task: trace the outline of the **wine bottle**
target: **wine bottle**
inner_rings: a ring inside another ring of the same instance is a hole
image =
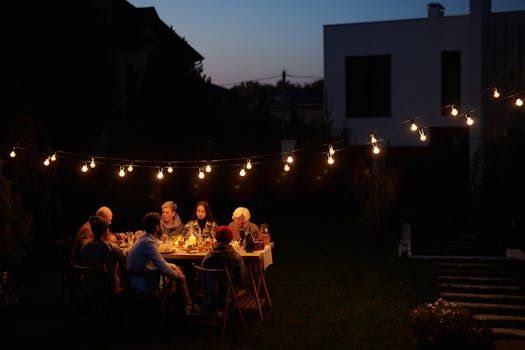
[[[239,232],[240,230],[240,240],[239,245],[242,246],[244,245],[245,235],[244,227],[242,226],[241,225]]]
[[[254,245],[255,243],[253,235],[251,231],[250,227],[249,225],[247,229],[246,240],[246,244],[245,251],[249,253],[253,252],[254,250]]]

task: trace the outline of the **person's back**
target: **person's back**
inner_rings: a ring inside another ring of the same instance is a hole
[[[79,265],[86,267],[104,267],[112,290],[117,293],[121,291],[119,272],[119,267],[124,261],[124,256],[115,249],[108,243],[102,240],[103,235],[106,233],[108,225],[104,218],[97,216],[92,216],[89,220],[94,239],[88,242],[81,250],[79,258]],[[94,284],[101,281],[90,281],[89,280],[84,282]],[[96,278],[101,277],[93,275],[91,278]]]
[[[207,268],[222,269],[226,266],[230,272],[234,283],[239,289],[243,289],[246,278],[246,267],[242,258],[229,243],[231,242],[233,235],[232,230],[225,226],[220,226],[216,232],[216,242],[211,250],[207,254],[202,261],[201,266]]]

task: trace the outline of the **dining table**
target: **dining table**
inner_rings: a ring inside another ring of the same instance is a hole
[[[254,309],[258,309],[259,319],[264,320],[263,309],[265,303],[270,309],[272,306],[271,298],[266,280],[266,269],[273,263],[272,250],[275,244],[271,242],[262,249],[251,252],[247,252],[242,249],[236,249],[244,261],[248,271],[250,289],[253,293],[254,298]],[[160,245],[160,251],[166,261],[174,263],[191,262],[199,264],[208,252],[204,249],[191,249],[178,247],[175,243],[169,242],[165,242]]]

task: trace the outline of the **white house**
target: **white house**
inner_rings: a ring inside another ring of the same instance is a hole
[[[439,131],[443,134],[458,132],[467,139],[471,156],[484,143],[505,132],[513,113],[501,103],[498,108],[490,104],[492,88],[497,85],[505,98],[523,93],[525,88],[525,11],[491,13],[491,0],[470,0],[470,15],[446,16],[444,7],[437,3],[427,4],[428,17],[415,19],[360,23],[324,25],[324,51],[325,107],[335,135],[345,130],[350,144],[369,144],[371,131],[378,138],[380,145],[405,146],[425,146],[432,142],[432,133]],[[420,142],[418,133],[409,132],[409,120],[414,120],[431,141]],[[460,114],[455,118],[450,116],[452,104],[458,108]],[[467,112],[475,121],[470,128],[466,124]]]

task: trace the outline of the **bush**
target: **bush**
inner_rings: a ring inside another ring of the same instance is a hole
[[[470,311],[444,299],[440,298],[433,303],[419,305],[411,313],[409,319],[410,330],[413,337],[415,348],[419,350],[439,350],[443,349],[483,350],[494,349],[494,336],[490,328],[477,326],[476,321]]]

